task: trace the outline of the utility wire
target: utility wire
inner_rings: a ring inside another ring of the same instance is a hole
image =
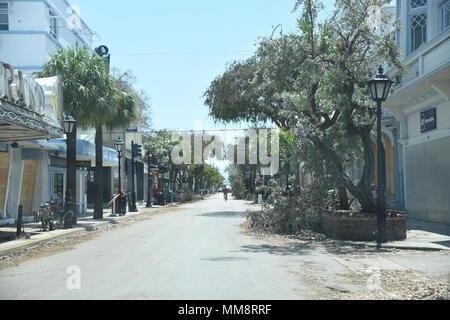
[[[156,53],[129,53],[115,54],[115,56],[163,56],[182,55],[211,55],[218,54],[239,53],[248,53],[253,52],[255,51],[247,50],[236,50],[234,51],[209,51],[187,52],[164,52]]]
[[[197,130],[159,130],[137,131],[133,131],[127,132],[129,131],[123,132],[124,131],[118,132],[105,132],[105,134],[119,134],[128,133],[132,134],[139,133],[145,134],[160,133],[165,133],[163,132],[172,133],[197,133],[218,132],[234,132],[252,130],[277,130],[277,128],[249,128],[245,129],[219,129]]]

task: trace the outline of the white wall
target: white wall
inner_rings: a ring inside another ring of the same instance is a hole
[[[433,140],[433,136],[441,138],[440,132],[445,135],[450,129],[450,103],[441,97],[442,96],[437,95],[435,97],[425,101],[419,105],[417,105],[416,111],[410,114],[406,117],[407,127],[407,137],[410,142],[414,143],[414,141],[421,137],[430,137],[431,139],[426,140]],[[420,116],[420,112],[431,108],[436,108],[437,114],[437,129],[426,133],[421,133]]]
[[[40,30],[45,30],[47,26],[46,13],[47,7],[44,2],[9,2],[9,30],[21,31]]]
[[[40,34],[0,34],[0,60],[13,65],[14,66],[42,66],[47,57],[47,48],[46,35]]]
[[[50,55],[56,53],[58,48],[63,48],[74,47],[79,48],[83,46],[91,47],[92,43],[92,36],[91,32],[81,20],[81,25],[82,29],[79,33],[86,36],[85,38],[77,36],[77,32],[68,28],[67,19],[69,11],[66,2],[62,0],[54,0],[49,2],[50,7],[43,1],[31,1],[9,2],[9,31],[0,33],[0,60],[8,63],[25,71],[26,74],[37,70],[28,67],[40,67],[47,61]],[[50,31],[49,24],[50,10],[58,15],[57,24],[57,37],[56,39],[48,32]],[[20,67],[27,67],[24,69]]]

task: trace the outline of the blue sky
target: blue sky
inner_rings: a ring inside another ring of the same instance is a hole
[[[282,24],[284,33],[295,30],[297,13],[292,13],[294,0],[177,0],[173,1],[133,0],[122,2],[107,0],[72,0],[71,3],[80,7],[82,19],[100,36],[95,39],[94,45],[104,44],[109,47],[112,58],[112,64],[123,71],[131,69],[138,78],[137,89],[144,89],[151,96],[154,129],[192,129],[202,123],[203,129],[222,127],[224,125],[216,126],[208,117],[207,109],[204,105],[202,96],[213,79],[224,71],[227,64],[233,61],[248,58],[254,52],[258,37],[271,35],[274,26]]]

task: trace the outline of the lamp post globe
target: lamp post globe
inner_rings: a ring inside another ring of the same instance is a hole
[[[64,134],[71,134],[73,131],[75,127],[76,121],[73,117],[69,115],[65,115],[65,116],[62,123],[63,127]]]
[[[378,70],[379,74],[367,83],[372,100],[377,103],[377,223],[378,227],[377,238],[377,244],[378,248],[381,248],[382,243],[386,243],[388,239],[386,231],[386,210],[385,187],[384,183],[386,175],[384,154],[382,140],[382,102],[386,101],[390,92],[393,82],[384,74],[384,70],[381,65]]]
[[[375,102],[382,102],[386,101],[392,86],[394,82],[389,79],[384,73],[384,70],[381,65],[378,70],[379,70],[379,74],[373,79],[368,82],[368,85],[371,97]]]
[[[119,140],[115,142],[114,147],[115,145],[115,149],[118,153],[122,153],[123,151],[123,150],[125,143],[123,141]]]

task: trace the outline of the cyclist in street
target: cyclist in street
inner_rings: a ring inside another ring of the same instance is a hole
[[[224,185],[223,192],[225,201],[229,200],[228,199],[228,195],[229,191],[227,187],[225,186]]]

